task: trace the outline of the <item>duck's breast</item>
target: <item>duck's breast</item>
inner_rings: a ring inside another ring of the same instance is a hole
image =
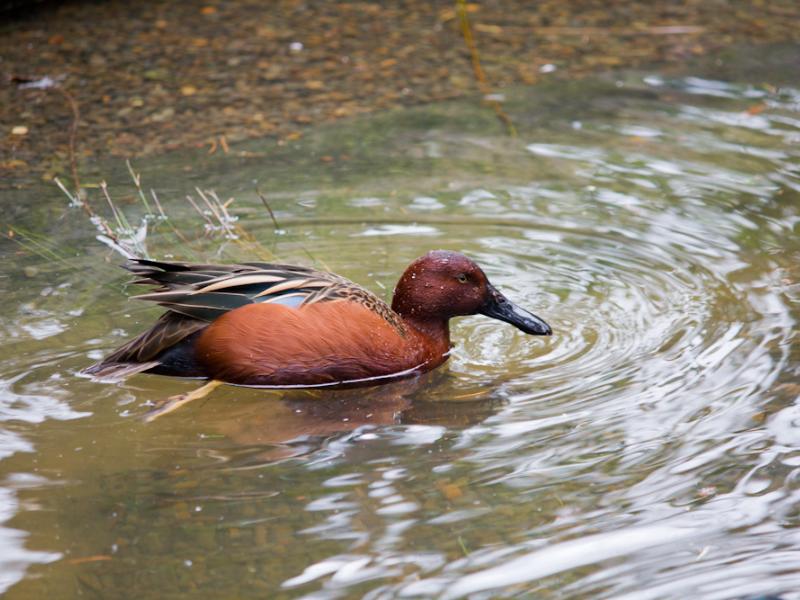
[[[228,382],[253,385],[313,385],[383,376],[414,368],[429,361],[431,349],[417,333],[400,330],[362,304],[348,300],[334,300],[306,305],[296,308],[273,303],[250,304],[229,312],[214,321],[201,335],[196,345],[196,357],[212,377]]]

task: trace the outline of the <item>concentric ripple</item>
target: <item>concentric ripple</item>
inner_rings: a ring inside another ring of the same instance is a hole
[[[647,115],[647,129],[631,114],[619,125],[583,123],[580,135],[591,137],[593,129],[618,135],[602,145],[530,143],[526,150],[562,177],[524,185],[489,185],[437,195],[436,201],[473,216],[472,226],[439,224],[439,236],[468,250],[509,297],[549,320],[556,334],[550,339],[531,339],[480,317],[466,319],[453,333],[458,346],[450,366],[452,395],[483,385],[487,395],[502,395],[507,402],[493,416],[459,434],[452,445],[462,464],[437,464],[444,480],[472,482],[464,511],[435,515],[423,509],[426,492],[413,480],[427,477],[405,473],[405,494],[394,484],[383,514],[395,505],[409,530],[389,551],[325,559],[285,582],[289,588],[323,578],[330,593],[358,583],[355,574],[371,570],[374,577],[397,577],[396,564],[418,564],[404,583],[377,587],[371,597],[498,597],[536,589],[560,590],[562,572],[575,581],[564,589],[576,597],[607,597],[627,591],[631,598],[681,597],[701,585],[716,597],[796,589],[799,580],[784,569],[800,556],[796,537],[768,516],[793,514],[800,500],[786,471],[798,462],[798,444],[767,452],[775,433],[757,427],[775,390],[791,390],[798,368],[792,349],[798,316],[791,292],[797,284],[797,180],[790,165],[799,155],[788,143],[796,138],[798,122],[781,111],[796,111],[793,90],[784,90],[779,111],[752,119],[737,109],[691,105],[666,115]],[[466,556],[439,567],[446,554],[434,552],[423,566],[411,549],[420,539],[432,542],[453,529],[450,523],[461,523],[459,543]],[[694,562],[716,547],[716,558],[679,576],[687,548],[695,548]],[[341,535],[353,523],[338,516],[325,535]],[[785,550],[783,558],[763,562],[757,558],[765,548]],[[701,80],[692,79],[686,93],[696,93]],[[372,511],[360,503],[352,518]],[[762,526],[763,534],[733,534]],[[730,569],[713,567],[721,560],[732,560]],[[483,523],[490,523],[494,535],[481,534]],[[777,415],[784,441],[786,418]],[[594,564],[585,580],[576,574]],[[763,97],[747,87],[744,97]],[[728,576],[747,585],[731,587]]]

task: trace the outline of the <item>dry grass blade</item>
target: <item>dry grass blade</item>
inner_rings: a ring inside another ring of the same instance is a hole
[[[219,198],[215,191],[211,190],[206,192],[216,204],[227,223],[236,234],[232,237],[236,242],[245,247],[251,252],[253,252],[263,259],[269,260],[274,258],[274,255],[260,244],[257,239],[240,225],[237,218],[230,215],[227,209],[234,201],[232,198],[223,203]]]
[[[101,233],[113,239],[116,235],[111,227],[106,220],[95,213],[86,199],[70,192],[57,177],[53,179],[56,184],[69,199],[72,206],[80,206],[89,217],[93,225],[100,230]]]
[[[183,244],[189,244],[190,242],[188,238],[181,233],[181,231],[174,226],[165,212],[159,200],[155,190],[151,189],[150,191],[155,204],[160,214],[162,220],[167,223],[170,228],[175,235]]]
[[[108,191],[107,185],[105,181],[101,181],[100,187],[116,221],[119,231],[126,233],[131,233],[132,229],[128,221],[123,212],[118,210],[112,200]]]
[[[143,204],[148,215],[152,215],[152,212],[148,203],[145,195],[141,186],[141,178],[140,174],[136,173],[133,168],[130,160],[126,159],[126,165],[136,188],[138,192],[139,197]]]
[[[225,217],[225,214],[221,208],[218,198],[214,197],[214,202],[210,201],[207,194],[202,191],[199,187],[194,188],[219,224],[217,227],[222,229],[230,237],[234,239],[237,237],[236,233],[231,229],[228,221]]]
[[[214,190],[208,190],[206,193],[214,202],[222,216],[221,221],[228,225],[235,222],[237,219],[229,214],[227,207],[233,202],[233,198],[229,198],[226,202],[223,203]]]
[[[113,216],[111,222],[96,213],[83,193],[70,191],[58,178],[54,179],[55,183],[69,199],[71,206],[83,208],[93,225],[99,232],[97,239],[117,252],[127,257],[148,257],[145,244],[148,233],[148,222],[155,225],[164,221],[181,243],[184,251],[191,254],[189,246],[192,242],[191,238],[175,227],[155,191],[150,189],[152,204],[148,201],[142,185],[142,178],[128,159],[126,165],[141,202],[146,212],[138,228],[133,227],[123,211],[114,201],[104,180],[98,185]],[[263,260],[272,260],[275,256],[267,249],[251,234],[238,224],[238,218],[229,211],[233,198],[223,202],[213,190],[195,189],[203,202],[199,203],[190,195],[185,196],[192,207],[205,221],[205,236],[212,236],[217,232],[222,232],[225,237],[236,242],[246,248],[248,254]],[[46,254],[43,249],[37,247],[31,240],[20,241],[24,247],[39,254]],[[153,212],[153,205],[158,212]]]
[[[70,107],[72,114],[68,146],[71,173],[75,190],[79,197],[81,196],[81,187],[77,165],[77,132],[80,120],[80,112],[78,104],[75,98],[67,91],[60,87],[55,87],[54,89],[60,93],[67,101]]]
[[[255,190],[257,195],[267,210],[276,230],[282,230],[269,203],[266,198],[261,192],[257,184]]]
[[[164,211],[156,193],[155,190],[151,188],[150,191],[151,195],[156,206],[162,219],[167,220],[168,218]]]
[[[108,191],[107,185],[104,181],[100,183],[100,187],[113,213],[118,225],[118,233],[113,231],[104,219],[101,219],[104,226],[103,231],[108,232],[97,236],[99,240],[128,258],[147,257],[147,253],[144,243],[147,232],[146,220],[138,231],[133,229],[122,211],[116,207]],[[123,239],[119,234],[124,235],[128,239]]]
[[[143,416],[143,420],[147,423],[152,422],[158,418],[174,411],[190,402],[207,397],[216,388],[225,384],[221,381],[212,379],[200,387],[196,389],[186,393],[173,396],[162,402],[154,408],[150,410]]]
[[[209,231],[214,230],[215,226],[212,220],[208,216],[197,204],[194,200],[190,194],[186,196],[187,199],[198,214],[206,221]]]
[[[65,262],[65,258],[60,255],[46,244],[46,238],[42,238],[24,230],[10,226],[4,225],[2,227],[3,231],[0,235],[9,240],[14,242],[31,253],[49,261]]]

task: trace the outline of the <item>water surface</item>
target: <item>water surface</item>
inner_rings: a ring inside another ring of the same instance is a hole
[[[547,319],[556,335],[536,339],[478,315],[453,322],[454,353],[447,366],[420,378],[371,389],[336,392],[278,392],[229,387],[148,425],[139,419],[153,402],[196,387],[197,383],[142,375],[116,386],[78,378],[75,373],[147,326],[159,311],[125,299],[136,291],[82,213],[51,187],[10,194],[15,206],[6,217],[20,243],[2,241],[0,386],[0,588],[10,598],[265,598],[545,597],[576,598],[740,598],[769,592],[799,599],[800,354],[797,329],[800,307],[800,82],[787,76],[797,51],[764,49],[760,68],[700,69],[678,75],[653,71],[507,92],[505,105],[521,134],[509,139],[490,112],[469,101],[389,113],[314,132],[284,147],[270,140],[235,147],[230,155],[173,155],[137,166],[172,218],[150,222],[145,244],[152,257],[223,261],[269,258],[330,268],[387,297],[408,261],[434,247],[458,249],[475,258],[508,297]],[[216,189],[254,240],[209,229],[184,199],[197,186]],[[99,170],[134,225],[143,212],[121,164]],[[278,232],[252,188],[256,178],[277,214]]]

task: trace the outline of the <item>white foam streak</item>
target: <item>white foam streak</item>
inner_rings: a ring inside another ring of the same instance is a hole
[[[693,529],[664,526],[650,526],[629,529],[608,533],[599,534],[557,544],[513,559],[500,566],[487,569],[462,577],[446,590],[443,597],[447,599],[459,598],[479,591],[490,590],[533,581],[556,573],[616,557],[659,546],[664,546],[683,541],[697,534]]]

